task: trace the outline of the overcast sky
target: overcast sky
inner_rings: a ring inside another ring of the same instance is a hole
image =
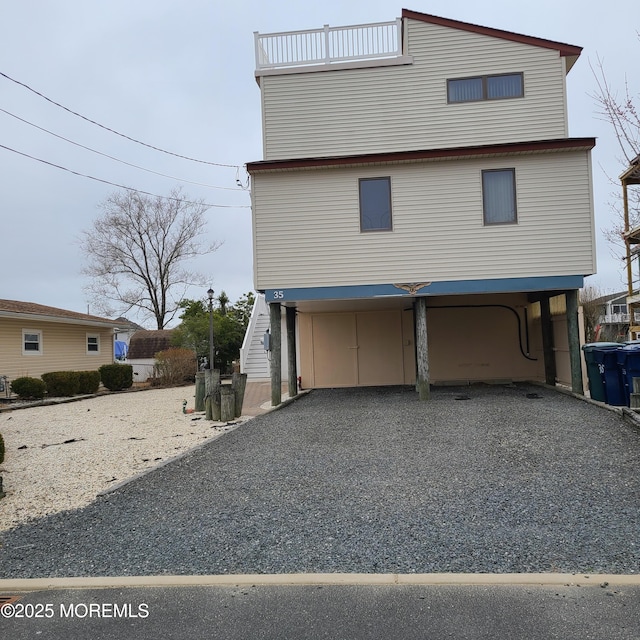
[[[208,212],[208,240],[223,241],[219,251],[192,264],[209,279],[217,293],[224,288],[232,301],[253,288],[251,225],[248,192],[237,188],[236,179],[246,180],[243,164],[262,158],[259,88],[255,82],[253,34],[393,20],[404,8],[581,46],[584,52],[568,76],[569,135],[598,137],[593,162],[599,274],[587,281],[608,290],[623,290],[621,261],[613,259],[601,231],[609,225],[611,193],[619,188],[608,183],[607,174],[616,177],[623,171],[616,142],[610,127],[598,118],[591,94],[597,89],[590,65],[602,58],[611,84],[622,93],[626,80],[636,97],[640,92],[639,43],[640,11],[637,0],[541,0],[533,2],[458,0],[414,0],[404,5],[386,0],[332,0],[316,1],[254,0],[22,0],[2,2],[1,72],[14,80],[0,76],[0,145],[104,181],[162,195],[181,183],[186,194],[213,205]],[[0,298],[32,302],[83,312],[89,307],[80,272],[84,262],[76,239],[99,213],[98,205],[118,187],[85,178],[0,147],[1,274]],[[118,132],[167,151],[227,167],[186,160],[139,145],[77,117],[32,92],[17,82],[80,114]],[[113,157],[169,177],[137,169],[65,142],[31,125],[42,128]],[[192,288],[187,297],[202,298],[206,292]]]

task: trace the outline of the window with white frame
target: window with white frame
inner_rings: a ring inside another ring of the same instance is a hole
[[[510,74],[500,74],[447,80],[447,99],[449,103],[454,103],[515,98],[524,97],[524,82],[522,73],[514,73]]]
[[[611,304],[612,314],[627,314],[628,312],[627,305],[625,304]]]
[[[372,231],[388,231],[392,230],[391,196],[391,186],[390,177],[381,177],[377,178],[363,178],[359,180],[360,224],[361,231],[365,232]]]
[[[100,338],[99,334],[86,334],[87,346],[87,354],[100,353]]]
[[[30,329],[22,329],[22,351],[23,355],[41,355],[43,350],[42,331]]]
[[[484,225],[510,224],[517,222],[515,168],[482,170],[483,210]]]

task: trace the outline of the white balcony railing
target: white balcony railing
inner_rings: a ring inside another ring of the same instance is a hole
[[[330,27],[326,25],[321,29],[265,34],[254,33],[256,58],[256,66],[257,70],[308,65],[316,65],[347,61],[402,56],[402,21],[399,17],[396,21],[340,27]]]
[[[617,314],[607,314],[599,317],[599,324],[625,324],[629,323],[630,317],[628,313],[619,313]],[[636,320],[640,320],[640,315],[636,314]]]

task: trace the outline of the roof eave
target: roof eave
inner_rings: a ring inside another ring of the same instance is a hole
[[[324,168],[353,165],[382,164],[429,161],[464,159],[487,156],[581,150],[591,150],[596,144],[595,138],[564,138],[562,139],[537,141],[468,147],[458,147],[423,150],[392,152],[312,158],[269,160],[250,162],[246,165],[247,171],[251,174],[267,171]]]
[[[36,322],[42,322],[80,325],[96,327],[117,328],[121,326],[120,323],[105,321],[75,318],[62,317],[40,314],[4,311],[0,311],[0,318],[18,319]]]

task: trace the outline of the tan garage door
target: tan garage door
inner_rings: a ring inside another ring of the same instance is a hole
[[[313,314],[311,318],[313,387],[340,387],[355,386],[398,385],[413,382],[413,373],[415,369],[413,354],[413,332],[412,315],[400,310],[386,311]]]

